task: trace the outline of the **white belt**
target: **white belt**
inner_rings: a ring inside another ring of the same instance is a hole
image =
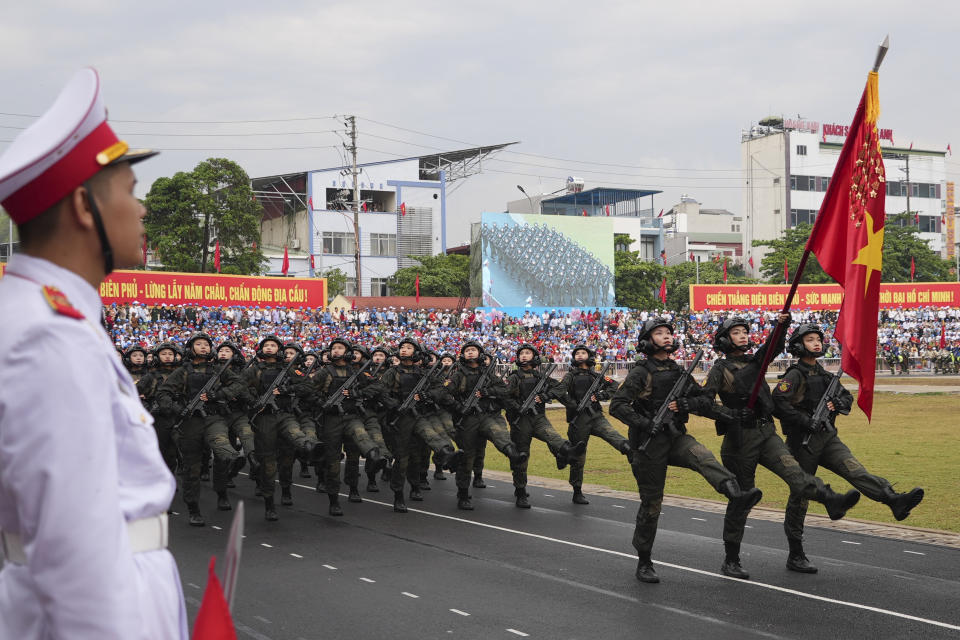
[[[127,530],[129,538],[131,551],[137,553],[165,549],[168,545],[168,517],[165,512],[156,516],[141,519],[127,523]],[[27,557],[19,534],[4,531],[0,531],[0,543],[5,561],[17,565],[27,565]]]

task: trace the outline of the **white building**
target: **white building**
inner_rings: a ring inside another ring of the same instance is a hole
[[[284,246],[288,252],[290,267],[288,275],[311,277],[337,267],[347,275],[346,296],[391,296],[387,280],[399,269],[415,265],[416,261],[408,256],[430,256],[446,252],[447,216],[446,190],[449,183],[477,173],[481,159],[507,146],[503,144],[402,159],[359,164],[359,199],[361,203],[358,215],[361,286],[358,293],[356,282],[356,242],[352,167],[341,167],[252,179],[253,191],[265,210],[261,228],[264,253],[269,259],[268,275],[280,275]]]
[[[787,229],[802,223],[813,223],[822,203],[840,153],[848,127],[802,120],[786,120],[769,118],[741,134],[742,175],[744,180],[743,201],[743,250],[754,259],[754,270],[747,268],[750,275],[756,276],[767,247],[752,247],[753,240],[775,240]],[[886,174],[886,216],[904,213],[908,211],[918,216],[920,235],[934,251],[945,255],[946,242],[941,222],[945,207],[945,151],[919,149],[894,144],[893,130],[881,129],[880,136]]]

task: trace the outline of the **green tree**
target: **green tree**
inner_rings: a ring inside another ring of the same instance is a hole
[[[400,269],[390,279],[389,283],[395,295],[404,296],[414,296],[416,289],[415,285],[418,274],[420,281],[420,292],[422,296],[454,297],[468,296],[470,291],[469,280],[469,257],[457,254],[441,255],[433,256],[408,256],[418,261],[420,265]]]
[[[331,299],[344,293],[346,289],[346,285],[348,277],[347,274],[338,268],[331,268],[326,270],[322,273],[322,277],[327,279],[328,297]]]
[[[653,308],[662,305],[658,297],[660,285],[666,269],[660,264],[642,260],[637,251],[617,250],[614,254],[615,296],[617,305],[632,308]],[[628,247],[633,243],[633,239],[625,234],[615,234],[614,247]]]
[[[214,238],[220,242],[222,272],[257,276],[264,271],[265,258],[257,247],[260,242],[260,222],[263,208],[254,200],[247,173],[234,162],[221,158],[212,158],[201,162],[191,173],[179,172],[171,178],[160,178],[154,182],[144,202],[147,209],[146,225],[149,245],[156,247],[165,270],[195,272],[210,272],[214,270],[211,242]]]
[[[882,282],[910,282],[910,274],[911,256],[914,260],[916,271],[915,282],[931,282],[948,281],[952,279],[950,271],[951,261],[943,259],[929,247],[926,241],[919,237],[919,230],[914,224],[913,216],[906,214],[900,214],[893,216],[888,216],[885,224],[883,254]]]
[[[791,280],[799,264],[808,238],[813,226],[809,224],[801,224],[793,228],[786,229],[782,237],[772,240],[754,241],[752,246],[768,246],[772,249],[762,260],[760,270],[770,283],[783,284],[784,261],[786,260]],[[832,278],[824,272],[815,255],[811,254],[804,269],[800,282],[815,284],[833,282]]]

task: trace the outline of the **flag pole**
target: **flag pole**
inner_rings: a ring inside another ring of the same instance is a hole
[[[811,251],[811,239],[816,237],[816,230],[823,218],[818,214],[792,281],[791,286],[780,314],[788,313]],[[764,357],[758,375],[753,384],[747,405],[748,409],[753,409],[756,403],[761,385],[765,380],[765,374],[774,355],[772,349],[765,349]],[[880,67],[889,48],[889,35],[887,34],[878,48],[872,72],[878,72]],[[785,325],[777,322],[768,339],[770,345],[776,344],[785,330]]]

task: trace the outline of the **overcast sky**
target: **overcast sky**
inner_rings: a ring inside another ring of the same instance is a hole
[[[684,192],[708,206],[740,211],[739,138],[741,129],[770,114],[849,124],[880,40],[889,32],[892,46],[880,74],[881,127],[893,129],[896,143],[931,149],[960,146],[957,26],[960,22],[960,4],[951,2],[603,2],[386,2],[109,2],[105,0],[6,3],[0,23],[0,110],[6,114],[41,114],[76,68],[90,64],[101,71],[106,102],[116,131],[133,145],[165,149],[161,156],[137,167],[143,196],[154,179],[188,169],[209,156],[235,159],[252,177],[340,165],[337,113],[359,115],[361,162],[519,140],[514,153],[502,153],[449,197],[450,245],[466,241],[468,223],[518,197],[517,183],[532,193],[560,188],[567,174],[583,177],[588,185],[663,189],[654,206],[670,208]],[[10,140],[31,118],[0,114],[0,140]],[[960,176],[960,155],[947,159],[952,180]]]

